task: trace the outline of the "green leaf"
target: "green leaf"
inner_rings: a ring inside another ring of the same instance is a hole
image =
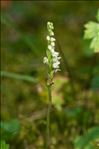
[[[87,149],[95,149],[94,145],[90,143],[91,144],[89,144],[84,148]]]
[[[89,144],[90,144],[89,148],[91,149],[95,149],[91,147],[93,146],[91,145],[93,141],[94,141],[99,138],[99,127],[95,127],[93,128],[87,132],[87,133],[82,136],[78,137],[75,141],[74,146],[75,144],[75,149],[87,149]]]
[[[94,49],[95,52],[99,52],[99,34],[94,38],[93,39],[90,45],[90,48]]]
[[[26,75],[22,75],[10,72],[2,71],[0,73],[1,77],[6,77],[14,79],[26,81],[34,83],[37,83],[37,79]]]
[[[93,49],[93,52],[98,53],[99,51],[99,21],[98,23],[96,22],[91,21],[89,22],[86,24],[85,23],[85,27],[84,38],[87,39],[91,39],[91,41],[90,48]],[[99,11],[98,9],[97,20],[99,20]]]
[[[85,29],[86,27],[85,32],[84,38],[86,39],[90,39],[96,37],[98,32],[99,32],[99,24],[95,22],[91,22],[93,21],[89,22],[86,24],[85,25]]]
[[[1,149],[9,149],[9,145],[5,143],[7,142],[3,141],[5,140],[1,140],[0,143]]]
[[[18,133],[20,129],[20,125],[18,120],[16,119],[12,119],[14,120],[11,120],[7,122],[0,121],[2,122],[0,123],[1,129],[1,134],[3,139],[8,140],[15,136],[17,133],[18,135]]]

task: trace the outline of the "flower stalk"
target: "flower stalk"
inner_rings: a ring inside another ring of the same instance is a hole
[[[51,108],[52,100],[51,89],[51,85],[47,85],[48,91],[48,104],[47,117],[47,149],[50,149],[51,141],[50,128],[50,118]]]
[[[61,57],[60,57],[58,52],[55,51],[55,41],[56,39],[54,37],[54,31],[53,33],[54,27],[52,22],[48,22],[47,25],[48,34],[46,38],[47,40],[48,46],[46,52],[46,56],[45,58],[44,56],[43,63],[47,65],[48,77],[47,83],[48,93],[48,103],[47,118],[47,149],[50,149],[51,143],[50,127],[50,121],[51,113],[52,97],[52,87],[54,75],[57,71],[60,71],[59,64],[60,66],[60,61]]]

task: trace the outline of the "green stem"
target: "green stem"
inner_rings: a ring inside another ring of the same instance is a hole
[[[47,117],[47,149],[50,149],[51,142],[50,129],[50,120],[51,106],[52,99],[51,90],[51,85],[46,86],[48,87],[48,104]]]

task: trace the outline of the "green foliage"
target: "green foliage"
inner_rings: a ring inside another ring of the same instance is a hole
[[[42,60],[45,52],[46,44],[46,23],[49,19],[54,22],[55,26],[55,35],[57,38],[56,44],[57,51],[59,50],[57,42],[58,40],[64,55],[61,60],[61,72],[55,76],[54,82],[55,82],[52,89],[53,93],[53,104],[51,116],[52,144],[52,149],[74,149],[73,141],[74,141],[75,136],[86,133],[87,136],[87,130],[99,123],[99,111],[98,78],[99,67],[95,68],[95,64],[93,57],[93,48],[89,50],[89,42],[94,39],[96,35],[92,36],[89,40],[85,40],[82,44],[82,23],[90,18],[94,17],[94,12],[98,9],[99,2],[94,1],[91,3],[87,1],[78,2],[62,1],[57,2],[45,1],[41,2],[31,1],[24,2],[20,1],[8,1],[3,3],[3,7],[1,15],[1,65],[2,63],[1,70],[1,90],[1,107],[2,105],[1,118],[2,122],[1,123],[2,128],[1,129],[2,140],[10,145],[10,149],[23,149],[27,148],[32,149],[34,148],[39,149],[45,149],[46,137],[45,123],[46,119],[47,98],[46,89],[44,78],[45,70]],[[21,127],[20,129],[17,122],[12,122],[13,117],[17,117],[15,116],[20,117]],[[86,149],[92,148],[96,149],[92,141],[85,146]],[[87,47],[84,49],[88,52],[92,51],[92,54],[88,56],[87,53],[82,53],[83,47]],[[93,30],[96,30],[97,22],[92,22]],[[74,84],[74,94],[71,88],[70,81],[71,79],[71,84]],[[99,23],[99,12],[98,10],[97,19]],[[93,89],[97,90],[97,92],[93,92]],[[70,71],[71,75],[67,72]],[[96,69],[95,71],[92,69]],[[10,121],[6,121],[9,119]],[[4,147],[1,149],[5,149]]]
[[[1,121],[1,134],[3,139],[5,140],[9,140],[16,136],[19,132],[20,128],[20,125],[18,120],[16,119],[12,119],[14,120],[11,120],[7,122],[5,122]]]
[[[3,71],[0,72],[1,77],[5,77],[19,80],[27,81],[33,83],[37,83],[37,79],[26,75],[22,75],[14,73]]]
[[[84,38],[87,39],[91,39],[90,49],[91,48],[92,48],[94,52],[99,52],[99,11],[98,9],[97,17],[98,23],[92,21],[87,23],[85,26],[86,29],[85,32]]]
[[[9,149],[9,145],[7,144],[6,143],[4,140],[1,140],[0,143],[0,148],[3,149]]]
[[[82,136],[77,138],[75,142],[75,149],[94,149],[94,147],[93,142],[97,140],[98,138],[99,140],[99,127],[95,127],[91,129],[87,132],[87,133]]]

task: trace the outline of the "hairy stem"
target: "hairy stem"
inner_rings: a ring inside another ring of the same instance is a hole
[[[46,86],[48,87],[48,103],[47,116],[47,149],[50,149],[51,140],[50,129],[50,120],[51,114],[50,116],[51,110],[51,104],[52,100],[51,89],[51,85]]]

